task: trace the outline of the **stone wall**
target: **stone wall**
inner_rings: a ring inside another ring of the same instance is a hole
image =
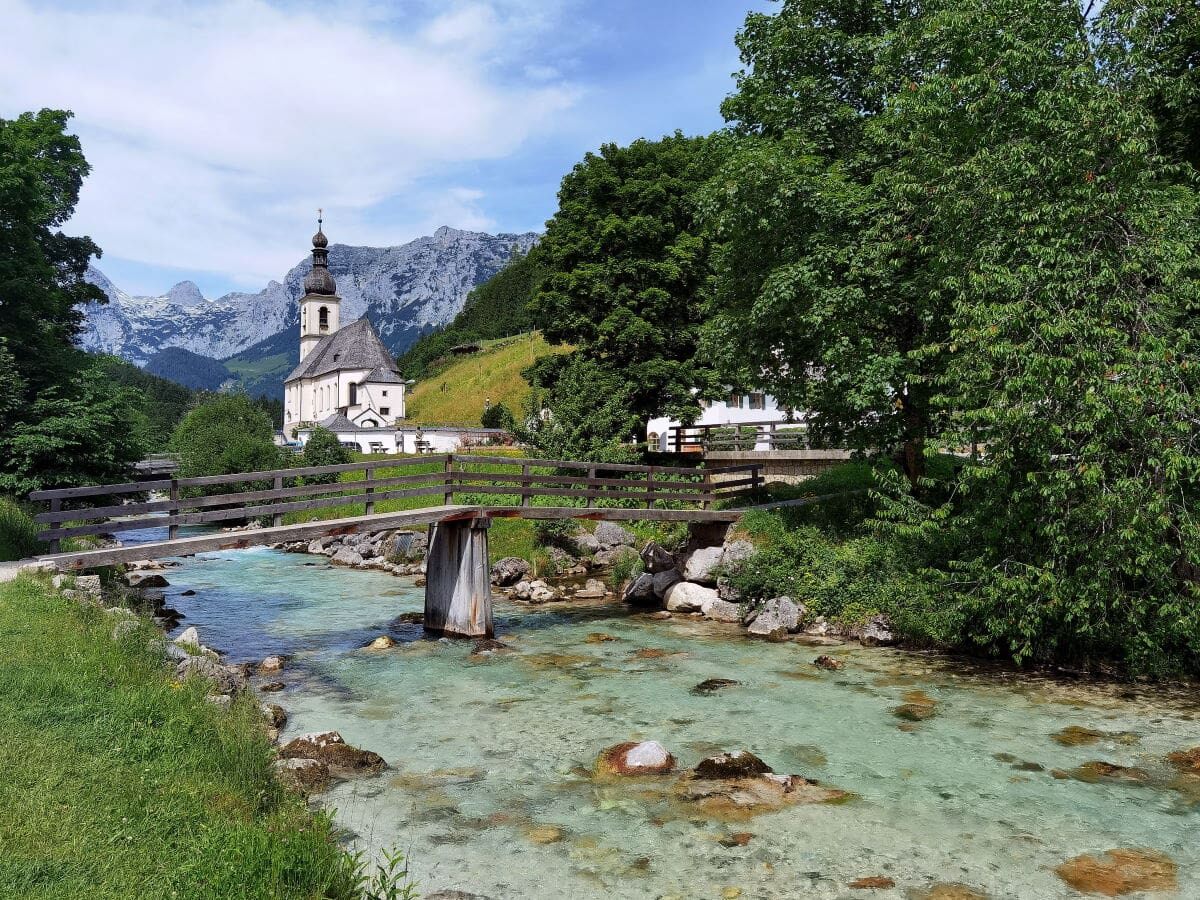
[[[705,454],[706,465],[714,467],[755,463],[762,466],[761,472],[764,482],[800,483],[850,459],[852,455],[849,450],[815,449],[797,450],[749,451],[710,451]],[[742,471],[713,476],[716,482],[742,479],[748,474]]]

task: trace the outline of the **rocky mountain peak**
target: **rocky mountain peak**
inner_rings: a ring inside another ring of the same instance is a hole
[[[167,299],[172,303],[179,306],[190,307],[206,303],[205,299],[197,285],[188,279],[177,283],[166,294]]]

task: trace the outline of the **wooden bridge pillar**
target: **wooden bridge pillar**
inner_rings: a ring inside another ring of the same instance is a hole
[[[494,632],[488,550],[488,530],[491,524],[491,518],[476,518],[444,521],[432,526],[426,563],[426,584],[424,625],[427,630],[451,636],[472,637],[491,637]]]

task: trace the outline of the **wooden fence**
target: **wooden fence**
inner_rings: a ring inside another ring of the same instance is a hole
[[[789,450],[810,449],[809,438],[806,426],[802,423],[773,421],[760,421],[728,424],[712,424],[688,426],[672,426],[668,440],[669,449],[676,453],[716,451]]]
[[[751,464],[710,468],[616,464],[490,456],[445,454],[412,458],[373,459],[347,464],[185,478],[172,477],[125,483],[34,491],[29,500],[48,503],[49,510],[35,515],[35,521],[44,527],[39,536],[58,553],[61,539],[167,526],[169,541],[177,537],[179,526],[268,517],[278,527],[285,514],[362,504],[365,515],[374,515],[377,503],[435,497],[444,505],[453,505],[455,493],[494,497],[493,506],[529,507],[533,505],[578,506],[643,506],[650,510],[657,504],[686,504],[708,510],[714,502],[751,492],[762,485],[761,466]],[[713,475],[747,474],[715,483]],[[212,493],[235,485],[243,486],[234,493]]]

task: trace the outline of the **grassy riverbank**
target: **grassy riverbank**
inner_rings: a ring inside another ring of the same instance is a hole
[[[311,814],[302,799],[283,790],[271,775],[271,749],[249,698],[224,713],[205,701],[202,683],[173,684],[159,655],[147,648],[157,632],[147,626],[117,643],[111,637],[113,617],[95,609],[82,609],[39,582],[24,578],[0,586],[0,772],[0,897],[27,898],[304,898],[357,896],[355,863],[335,843],[328,819]]]

